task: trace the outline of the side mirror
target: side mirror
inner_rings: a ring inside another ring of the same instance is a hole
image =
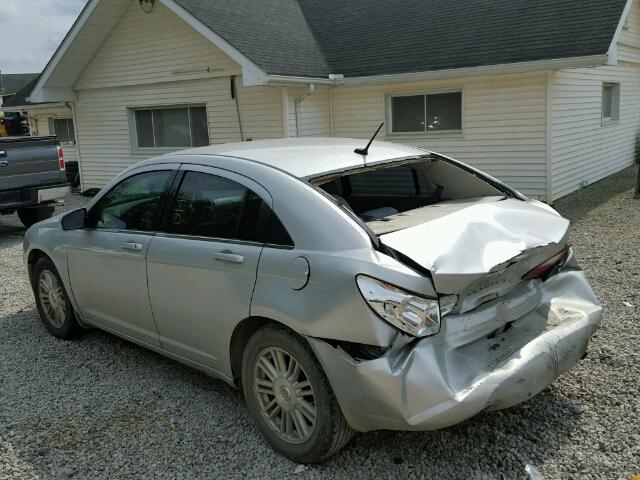
[[[69,213],[63,216],[61,220],[61,223],[63,230],[76,230],[83,229],[85,226],[87,214],[86,208],[80,208]]]

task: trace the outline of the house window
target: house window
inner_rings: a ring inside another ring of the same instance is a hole
[[[620,117],[620,83],[603,83],[602,110],[602,117],[603,123],[609,123],[618,121]]]
[[[462,132],[462,92],[450,92],[449,93],[423,94],[390,96],[388,100],[388,121],[390,120],[390,133],[420,133],[443,132]]]
[[[133,119],[137,148],[172,148],[205,146],[209,144],[207,117],[205,106],[190,106],[188,107],[175,107],[140,109],[133,110]]]
[[[50,118],[49,121],[49,126],[50,134],[58,136],[58,141],[62,144],[71,145],[75,143],[75,135],[73,119],[69,118]]]

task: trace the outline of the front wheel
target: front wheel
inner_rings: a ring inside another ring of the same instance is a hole
[[[66,292],[62,281],[53,262],[48,257],[42,257],[34,264],[31,276],[31,281],[38,311],[42,321],[51,334],[61,339],[70,339],[78,335],[82,330],[75,317],[72,306]]]
[[[53,215],[54,207],[31,207],[29,208],[18,208],[17,213],[20,220],[26,228],[30,227],[34,224],[38,222],[49,218]]]
[[[247,405],[263,435],[271,446],[286,457],[298,463],[315,463],[328,458],[347,444],[353,433],[342,413],[326,377],[307,343],[291,331],[277,326],[268,326],[255,333],[248,343],[243,355],[242,370],[242,384]]]

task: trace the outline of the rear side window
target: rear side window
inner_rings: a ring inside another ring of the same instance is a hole
[[[167,191],[174,172],[167,170],[142,173],[129,177],[116,185],[103,197],[99,201],[90,213],[90,225],[97,229],[107,229],[145,231],[155,231],[159,211],[162,203],[163,196]]]
[[[266,243],[271,230],[278,231],[278,227],[272,227],[273,219],[277,219],[260,196],[248,188],[232,180],[211,174],[196,172],[187,172],[184,176],[178,191],[169,219],[168,232],[177,234]],[[277,222],[283,231],[277,234],[278,239],[289,237],[279,221]]]
[[[247,191],[245,187],[237,183],[221,177],[197,172],[187,172],[180,185],[171,215],[168,229],[170,233],[231,239],[237,238],[237,234]]]

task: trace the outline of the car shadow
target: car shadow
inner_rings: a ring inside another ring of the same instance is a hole
[[[92,471],[85,452],[90,448],[93,455],[108,457],[136,453],[136,465],[152,467],[155,455],[150,449],[168,454],[172,469],[188,478],[205,478],[209,462],[215,462],[218,473],[244,471],[250,476],[257,457],[286,466],[292,473],[297,466],[271,450],[260,436],[244,404],[242,394],[225,383],[98,329],[89,330],[74,341],[59,340],[49,334],[40,321],[34,307],[23,310],[0,317],[0,382],[6,407],[0,417],[0,443],[9,441],[22,462],[39,472],[50,473],[50,465],[57,465],[63,452],[66,463],[76,472]],[[379,478],[407,476],[422,463],[428,462],[435,478],[469,478],[500,479],[525,478],[525,464],[540,466],[565,446],[580,426],[580,409],[558,394],[552,386],[524,404],[502,411],[484,413],[453,427],[433,432],[398,432],[382,431],[357,434],[346,448],[322,464],[307,467],[308,477],[329,477],[347,474],[348,478],[362,477],[375,461]],[[211,457],[211,452],[231,449],[234,455],[217,460]],[[200,463],[193,458],[212,458]],[[513,464],[522,466],[521,470],[513,470]],[[43,408],[45,400],[52,403]],[[11,422],[14,417],[23,420]]]
[[[23,237],[26,230],[26,228],[20,224],[16,224],[12,221],[11,216],[0,216],[0,237],[5,237],[18,236]],[[8,222],[7,219],[11,219]]]

